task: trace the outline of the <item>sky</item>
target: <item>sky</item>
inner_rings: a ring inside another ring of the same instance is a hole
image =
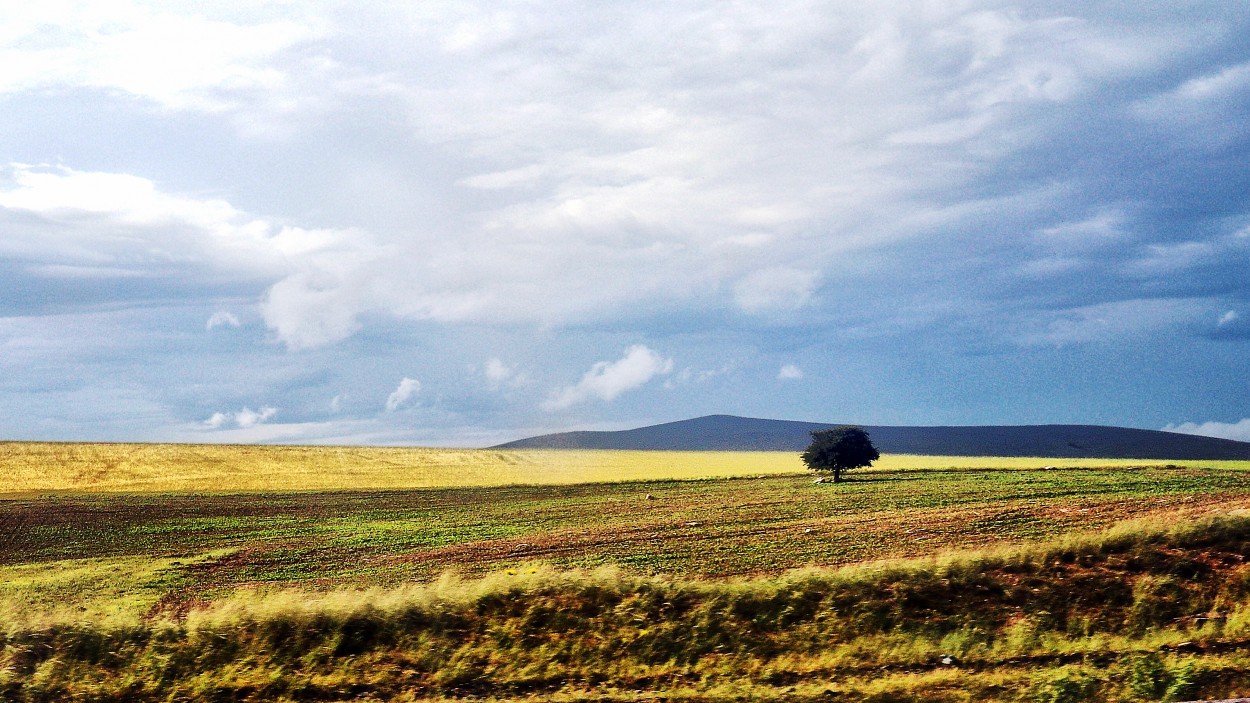
[[[0,6],[0,440],[485,445],[556,430],[625,428],[712,414],[881,425],[1106,424],[1250,439],[1250,15],[1239,2],[739,2],[377,2],[50,0]]]

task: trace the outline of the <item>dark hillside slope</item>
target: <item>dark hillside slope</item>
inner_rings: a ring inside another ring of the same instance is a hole
[[[865,426],[877,448],[884,453],[960,456],[1032,456],[1066,458],[1124,458],[1189,460],[1250,459],[1250,443],[1160,431],[1089,425],[1037,425],[1033,426],[957,426],[943,427]],[[802,451],[810,441],[810,432],[838,424],[747,418],[723,415],[716,415],[622,431],[580,431],[539,436],[502,444],[498,448],[558,448],[723,451]]]

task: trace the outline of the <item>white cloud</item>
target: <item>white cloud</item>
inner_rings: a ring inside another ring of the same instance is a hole
[[[799,309],[810,301],[817,276],[816,272],[800,270],[786,267],[774,267],[753,272],[738,282],[734,289],[734,298],[739,307],[746,312],[755,314]]]
[[[237,316],[228,311],[215,311],[208,319],[206,323],[206,330],[210,331],[221,326],[225,326],[237,328],[241,323]]]
[[[1020,131],[1021,111],[1073,99],[1105,78],[1155,63],[1178,39],[1100,29],[1098,24],[980,4],[905,3],[866,9],[793,2],[764,10],[747,5],[702,10],[653,6],[622,23],[612,6],[585,5],[559,13],[478,3],[363,8],[346,23],[333,10],[283,6],[283,12],[206,10],[184,15],[118,0],[98,11],[85,1],[16,15],[0,39],[12,54],[0,90],[23,91],[70,85],[126,91],[174,109],[227,110],[261,92],[277,101],[308,98],[406,121],[396,152],[426,159],[453,142],[460,157],[429,165],[431,173],[455,173],[455,180],[412,195],[438,202],[438,216],[413,229],[411,216],[383,223],[372,232],[289,227],[218,200],[169,195],[138,175],[19,170],[19,188],[0,192],[0,207],[21,208],[60,220],[30,232],[40,240],[0,244],[0,254],[22,247],[61,253],[45,263],[145,272],[188,259],[263,281],[262,316],[276,338],[295,350],[335,343],[355,333],[367,317],[458,322],[562,324],[620,319],[645,310],[731,307],[756,315],[784,313],[812,303],[817,284],[828,281],[840,258],[927,233],[937,188],[958,188],[977,167],[1030,142]],[[385,207],[395,190],[365,188],[361,198]]]
[[[367,105],[400,112],[417,141],[435,147],[452,142],[468,158],[439,166],[457,177],[454,198],[438,192],[441,214],[420,232],[399,221],[356,248],[356,258],[297,256],[266,294],[261,310],[270,329],[293,349],[334,343],[356,332],[365,316],[456,322],[561,324],[619,319],[636,311],[734,306],[753,315],[784,313],[808,304],[839,258],[928,233],[922,218],[937,188],[957,187],[976,167],[1029,142],[1019,131],[1020,111],[1067,100],[1096,88],[1099,80],[1152,62],[1172,44],[1159,37],[1100,31],[1096,24],[981,5],[913,3],[863,10],[793,2],[765,11],[744,5],[697,12],[654,6],[622,23],[610,6],[586,5],[560,13],[479,3],[370,9],[357,19],[382,50],[362,50],[352,27],[318,41],[318,48],[334,47],[339,74],[359,76]]]
[[[342,420],[330,422],[273,423],[260,423],[246,428],[233,426],[216,428],[202,424],[177,426],[166,430],[169,441],[199,443],[204,442],[234,444],[268,443],[275,442],[305,444],[362,445],[410,444],[412,439],[370,420]]]
[[[491,358],[486,363],[484,367],[484,372],[488,380],[496,384],[502,383],[512,377],[515,372],[515,366],[508,366],[502,362],[499,358]]]
[[[1246,442],[1250,442],[1250,417],[1234,423],[1226,423],[1211,421],[1200,423],[1187,422],[1176,425],[1170,424],[1161,429],[1166,431],[1228,439]]]
[[[421,180],[410,197],[437,203],[424,218],[383,219],[370,231],[292,226],[217,198],[171,194],[139,175],[16,167],[14,188],[0,187],[0,207],[38,214],[46,222],[7,230],[0,256],[43,252],[30,271],[152,276],[204,265],[214,270],[201,279],[245,278],[266,289],[259,308],[274,337],[294,350],[333,344],[357,332],[366,318],[557,325],[589,321],[610,323],[646,311],[737,309],[756,315],[783,313],[814,303],[816,287],[835,283],[848,256],[931,235],[933,219],[977,188],[976,173],[1046,136],[1028,113],[1095,94],[1106,81],[1153,69],[1189,37],[1172,27],[1135,29],[983,3],[906,2],[867,8],[792,2],[769,8],[652,6],[622,22],[613,6],[587,5],[552,14],[535,5],[504,8],[481,2],[363,7],[348,20],[324,6],[178,11],[116,0],[108,3],[70,2],[13,13],[0,31],[0,90],[23,92],[81,86],[139,96],[171,109],[233,110],[254,100],[308,100],[344,108],[334,115],[366,133],[381,123],[355,123],[370,113],[403,131],[388,158],[420,160],[431,174],[455,174],[451,181]],[[1118,223],[1096,217],[1049,231],[1051,241],[1068,241]],[[359,220],[328,205],[280,210],[342,223]],[[363,211],[409,195],[395,187],[362,191]],[[349,181],[377,164],[351,164]],[[1072,258],[1058,257],[1048,263],[1072,271]],[[1236,71],[1216,82],[1241,85]]]
[[[1220,68],[1214,72],[1188,80],[1173,90],[1139,102],[1136,110],[1141,116],[1174,124],[1178,122],[1191,124],[1209,119],[1225,110],[1241,95],[1250,90],[1250,62]]]
[[[12,164],[8,169],[8,184],[0,180],[0,222],[7,222],[6,237],[0,240],[0,257],[26,262],[25,273],[40,277],[65,277],[67,267],[92,271],[92,277],[141,277],[153,284],[218,285],[223,279],[253,284],[273,283],[260,303],[265,322],[289,348],[300,349],[339,341],[358,329],[357,314],[381,307],[376,300],[377,287],[389,283],[371,276],[369,260],[394,256],[392,251],[358,230],[307,229],[244,213],[223,200],[165,193],[153,181],[129,174],[79,171],[68,168]],[[228,324],[228,318],[213,317]]]
[[[1025,322],[1026,329],[1020,332],[1016,342],[1025,346],[1055,346],[1112,341],[1173,328],[1201,320],[1207,309],[1201,301],[1189,299],[1139,299],[1097,304],[1046,314]]]
[[[219,200],[199,200],[168,195],[159,191],[153,181],[128,174],[80,171],[69,168],[20,164],[9,164],[11,186],[0,193],[0,207],[52,216],[76,216],[109,215],[120,225],[147,226],[183,222],[211,230],[232,229],[234,235],[255,235],[256,229],[228,224],[240,215],[226,202]]]
[[[236,412],[216,412],[203,424],[211,429],[217,429],[232,423],[241,429],[249,429],[261,424],[272,418],[278,412],[276,408],[268,406],[262,406],[258,412],[246,407]]]
[[[263,298],[261,308],[266,323],[287,347],[293,349],[313,348],[340,341],[350,336],[361,327],[357,317],[367,307],[359,302],[368,284],[352,285],[344,282],[340,276],[324,271],[301,271],[288,276],[271,286]]]
[[[482,368],[484,374],[491,389],[498,390],[505,388],[517,388],[525,386],[530,383],[529,375],[523,371],[515,364],[507,364],[497,357],[492,357],[486,361]]]
[[[635,345],[626,349],[622,358],[614,362],[603,361],[594,364],[577,384],[560,389],[542,404],[542,408],[550,411],[561,410],[592,399],[611,401],[624,392],[642,386],[656,376],[671,373],[673,361],[665,358],[643,345]]]
[[[735,363],[729,362],[718,368],[693,369],[688,367],[682,369],[664,381],[663,387],[669,391],[683,385],[693,383],[705,383],[721,376],[732,373],[737,367]]]
[[[776,378],[779,380],[785,381],[790,380],[799,380],[804,377],[804,373],[800,368],[793,364],[786,364],[781,367]]]
[[[1042,228],[1035,238],[1036,242],[1045,247],[1061,253],[1089,252],[1123,243],[1126,238],[1124,230],[1124,214],[1115,210],[1105,210],[1082,220],[1066,222]]]
[[[1242,130],[1231,126],[1245,124],[1244,100],[1250,91],[1250,62],[1232,66],[1204,67],[1215,72],[1189,79],[1174,90],[1142,99],[1134,107],[1134,111],[1156,135],[1166,134],[1177,144],[1204,151],[1227,148],[1243,139]],[[1184,153],[1183,149],[1177,149],[1177,153]]]
[[[80,171],[69,168],[10,164],[5,179],[0,181],[0,209],[38,216],[42,226],[32,227],[27,218],[11,228],[0,245],[0,255],[59,264],[84,264],[102,267],[143,269],[150,278],[175,269],[205,266],[240,277],[277,277],[291,270],[293,261],[309,266],[352,258],[351,250],[369,246],[358,232],[299,228],[245,214],[224,200],[197,198],[163,192],[153,181],[131,174]]]
[[[0,93],[71,88],[86,88],[129,93],[166,108],[220,111],[261,93],[293,92],[290,73],[275,62],[278,56],[294,46],[318,38],[323,32],[313,24],[284,20],[251,23],[209,18],[203,6],[193,13],[179,14],[124,0],[73,0],[8,6],[4,10],[4,27],[0,32]]]
[[[404,377],[396,388],[388,397],[385,404],[387,411],[394,411],[407,404],[421,389],[421,383],[416,379]]]
[[[1172,243],[1147,245],[1139,258],[1127,263],[1124,268],[1125,272],[1131,276],[1157,279],[1180,275],[1206,263],[1218,262],[1221,257],[1229,255],[1218,243],[1205,241],[1187,241]]]
[[[1176,95],[1195,100],[1205,100],[1222,101],[1250,90],[1250,61],[1222,69],[1215,73],[1206,75],[1187,81],[1175,91]]]
[[[277,412],[276,408],[270,407],[263,407],[258,411],[253,411],[246,407],[237,413],[234,418],[237,425],[241,428],[249,428],[264,422],[274,416]]]
[[[235,444],[275,443],[309,445],[354,446],[395,446],[476,447],[490,446],[518,438],[559,431],[560,427],[509,428],[505,429],[458,425],[427,427],[389,421],[387,417],[348,418],[317,422],[270,422],[246,428],[231,426],[214,429],[200,423],[160,427],[159,441]],[[604,429],[623,429],[619,424]]]
[[[1241,317],[1237,311],[1229,310],[1222,314],[1218,321],[1217,326],[1224,327],[1232,324],[1239,320]]]

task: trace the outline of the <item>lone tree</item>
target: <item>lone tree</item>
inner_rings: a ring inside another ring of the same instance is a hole
[[[841,471],[868,466],[880,456],[865,430],[856,426],[839,426],[829,429],[810,432],[813,438],[811,445],[800,455],[808,468],[818,472],[832,472],[834,483],[841,482]]]

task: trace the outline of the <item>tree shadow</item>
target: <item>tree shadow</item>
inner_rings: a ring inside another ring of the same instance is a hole
[[[917,476],[887,475],[881,475],[879,476],[868,476],[844,477],[835,484],[839,485],[849,483],[867,483],[886,482],[909,481],[920,480],[921,477]],[[832,485],[836,483],[830,477],[824,482]]]

